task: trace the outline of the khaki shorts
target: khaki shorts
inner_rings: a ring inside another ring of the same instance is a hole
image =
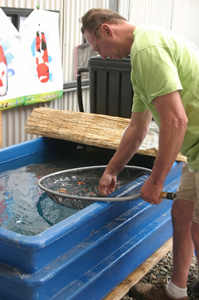
[[[187,164],[185,164],[182,169],[182,174],[180,184],[177,193],[178,199],[180,199],[194,202],[194,206],[193,221],[199,224],[199,171],[195,172],[190,171]]]

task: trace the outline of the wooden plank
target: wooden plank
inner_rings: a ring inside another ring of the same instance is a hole
[[[0,148],[2,148],[2,113],[0,109]]]
[[[106,300],[119,300],[127,294],[132,287],[133,286],[137,283],[155,266],[172,248],[172,238],[171,238],[142,264],[132,273],[124,280],[111,292],[103,299]]]

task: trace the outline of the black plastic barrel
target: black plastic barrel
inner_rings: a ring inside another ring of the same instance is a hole
[[[106,60],[102,60],[100,56],[90,58],[88,62],[89,71],[90,89],[90,108],[92,113],[96,113],[129,118],[130,118],[131,114],[131,110],[133,101],[133,91],[130,76],[131,69],[130,58],[126,58],[121,60],[115,60],[107,58]]]

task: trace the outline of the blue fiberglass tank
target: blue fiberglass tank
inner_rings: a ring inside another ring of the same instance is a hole
[[[70,216],[55,224],[47,224],[46,230],[31,235],[23,234],[1,227],[0,232],[0,299],[7,300],[28,300],[37,299],[46,300],[103,299],[109,292],[132,272],[172,236],[172,230],[170,212],[172,201],[164,200],[157,206],[152,206],[139,199],[126,202],[108,203],[96,202],[79,211],[75,212]],[[80,167],[84,165],[92,165],[107,164],[113,153],[112,150],[87,147],[78,150],[77,144],[46,138],[38,138],[38,139],[0,150],[0,180],[3,173],[10,170],[14,170],[34,164],[43,164],[62,158],[71,163],[73,167]],[[165,191],[175,191],[179,182],[182,164],[176,162],[167,177],[165,184]],[[153,163],[153,158],[149,157],[136,155],[131,164],[144,166],[150,168]],[[50,220],[38,210],[39,216],[34,216],[44,222]],[[49,206],[50,197],[45,203]],[[39,202],[41,198],[35,201],[35,205]],[[5,194],[0,202],[4,201]],[[40,210],[45,208],[40,205]],[[3,211],[8,213],[7,208]],[[81,160],[76,159],[81,156]]]

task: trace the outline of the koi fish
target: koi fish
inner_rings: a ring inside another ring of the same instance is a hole
[[[44,32],[42,32],[38,30],[36,33],[36,56],[37,74],[39,79],[41,83],[44,83],[48,81],[49,79],[49,64],[47,47],[46,40]]]
[[[67,193],[67,189],[63,188],[59,189],[57,192],[63,193]]]

